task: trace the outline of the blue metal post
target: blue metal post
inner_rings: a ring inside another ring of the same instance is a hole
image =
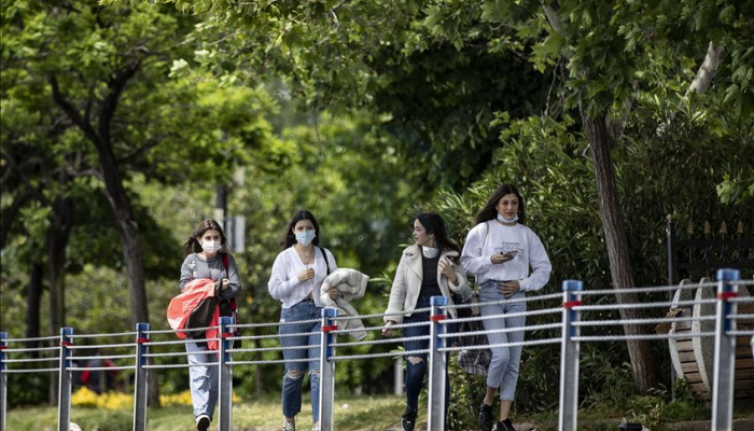
[[[327,307],[321,311],[322,321],[321,343],[320,356],[320,395],[319,399],[320,421],[320,431],[333,431],[334,427],[334,403],[335,381],[335,361],[330,359],[335,356],[335,348],[331,346],[335,341],[337,336],[331,332],[337,329],[337,324],[338,308]]]
[[[69,347],[73,345],[72,340],[73,328],[69,327],[65,327],[60,329],[60,344],[59,387],[58,410],[58,431],[69,431],[70,426],[71,404],[71,372],[67,369],[71,367],[70,359],[71,353]]]
[[[233,341],[227,338],[233,336],[233,328],[228,327],[235,324],[233,317],[225,316],[220,318],[220,348],[218,356],[219,378],[219,416],[218,431],[231,431],[232,427],[232,365],[228,364],[231,360],[231,353],[227,350],[232,349]]]
[[[145,343],[150,342],[150,336],[146,332],[150,330],[150,323],[136,323],[136,351],[134,381],[134,408],[133,431],[146,431],[147,420],[148,376],[149,370],[143,367],[147,364],[148,358],[144,355],[148,353],[148,347]]]
[[[560,396],[559,431],[577,431],[577,419],[578,397],[580,344],[572,339],[580,334],[580,329],[571,324],[580,320],[580,312],[573,310],[573,307],[581,305],[579,292],[583,291],[583,282],[575,280],[565,280],[562,285],[563,293],[563,303],[561,359]]]
[[[740,271],[732,269],[720,269],[717,274],[718,282],[715,344],[714,355],[714,375],[712,393],[713,400],[712,423],[712,429],[716,431],[732,431],[732,414],[734,398],[735,359],[736,347],[736,336],[727,333],[736,329],[736,320],[727,318],[731,314],[735,314],[737,310],[736,303],[731,303],[729,299],[738,296],[736,285],[730,282],[740,280]]]
[[[4,363],[5,357],[4,351],[7,347],[8,332],[0,332],[0,431],[7,431],[6,419],[7,411],[7,374],[4,372],[6,368]]]
[[[441,324],[447,317],[446,309],[441,307],[448,306],[448,298],[441,296],[434,296],[430,298],[431,312],[430,317],[429,370],[428,411],[428,420],[427,431],[443,431],[445,427],[445,405],[446,385],[445,374],[447,366],[446,361],[447,357],[446,353],[437,351],[444,347],[444,342],[440,335],[446,334],[447,328],[445,324]]]

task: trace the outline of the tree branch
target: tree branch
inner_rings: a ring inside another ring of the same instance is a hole
[[[111,121],[115,114],[121,94],[129,81],[138,71],[141,65],[141,60],[132,60],[127,64],[125,68],[120,69],[116,74],[108,83],[110,91],[101,103],[101,109],[99,119],[99,135],[103,141],[109,141],[111,136],[110,131]]]
[[[73,105],[64,98],[60,91],[58,83],[55,75],[51,75],[49,79],[52,89],[52,94],[54,102],[64,111],[74,124],[82,130],[87,138],[96,144],[100,142],[100,138],[90,123],[84,119]]]
[[[693,92],[700,93],[704,93],[710,86],[715,73],[721,61],[723,51],[724,47],[715,45],[714,42],[710,42],[709,44],[707,53],[703,62],[685,95],[687,97]]]
[[[725,47],[715,45],[714,42],[709,42],[707,53],[694,79],[683,97],[688,98],[693,93],[697,93],[702,94],[708,90],[714,77],[714,75],[722,60],[722,54]],[[660,123],[656,129],[656,133],[658,137],[662,137],[671,126],[678,112],[676,111],[671,112],[666,120]],[[683,101],[679,105],[679,109],[683,106]]]
[[[117,160],[119,165],[131,163],[135,159],[147,151],[159,145],[161,143],[156,139],[150,139],[148,142],[129,154]]]
[[[554,31],[564,38],[567,38],[567,34],[564,26],[558,14],[552,7],[547,4],[545,0],[540,0],[547,19]]]

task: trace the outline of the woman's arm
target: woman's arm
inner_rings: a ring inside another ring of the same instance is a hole
[[[529,231],[529,263],[532,268],[532,272],[529,277],[519,281],[520,291],[535,291],[539,290],[546,285],[549,280],[552,268],[549,258],[541,241],[535,233]]]
[[[297,275],[289,279],[288,276],[287,265],[282,252],[277,257],[273,265],[271,277],[268,283],[268,290],[273,298],[279,300],[290,295],[295,287],[299,284]]]
[[[458,264],[454,268],[457,278],[456,283],[454,283],[448,279],[448,286],[451,292],[455,293],[460,294],[464,302],[471,297],[471,292],[464,268]]]
[[[228,288],[221,290],[220,297],[223,299],[230,299],[234,297],[239,293],[242,288],[239,279],[238,272],[235,260],[231,254],[227,254],[228,259],[228,263],[227,276],[229,280]]]
[[[405,255],[402,255],[393,282],[391,289],[388,306],[386,314],[403,312],[405,299],[407,291],[404,274],[405,270]],[[402,323],[403,319],[403,315],[384,316],[384,322],[392,321],[396,323]]]
[[[488,226],[483,222],[484,226],[478,225],[471,230],[467,236],[460,260],[463,267],[468,274],[477,275],[486,271],[489,267],[493,265],[489,256],[483,255],[484,251],[484,244],[487,234]]]
[[[181,273],[179,281],[179,287],[182,292],[186,284],[190,283],[194,278],[193,272],[196,269],[195,265],[193,271],[188,262],[194,261],[195,263],[196,259],[191,253],[190,255],[186,257],[181,267]]]

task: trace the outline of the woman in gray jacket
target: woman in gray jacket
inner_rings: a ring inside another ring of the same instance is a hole
[[[415,313],[414,310],[430,307],[431,296],[446,296],[452,305],[454,295],[465,301],[471,294],[463,268],[457,263],[461,248],[448,238],[444,221],[440,215],[433,213],[423,213],[418,215],[414,221],[413,235],[415,244],[406,248],[403,252],[393,283],[385,319],[386,325],[382,332],[384,336],[390,336],[392,332],[391,328],[393,324],[421,322],[429,322],[429,311]],[[418,400],[428,368],[426,354],[408,355],[406,366],[405,382],[407,401],[407,406],[402,418],[403,431],[414,431],[418,408]],[[405,327],[403,333],[404,337],[429,336],[429,326]],[[404,341],[406,351],[424,350],[428,348],[428,340]],[[457,318],[456,309],[449,309],[451,317]],[[449,385],[446,384],[446,403],[449,395]]]

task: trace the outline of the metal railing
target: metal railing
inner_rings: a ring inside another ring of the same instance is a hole
[[[739,272],[735,270],[719,270],[717,283],[705,283],[706,287],[717,286],[717,298],[669,302],[647,302],[639,304],[642,308],[665,308],[716,303],[716,316],[675,317],[622,320],[617,319],[582,320],[582,313],[614,311],[623,308],[635,308],[637,304],[606,304],[584,305],[583,298],[624,293],[650,294],[678,289],[696,288],[701,285],[662,286],[612,290],[585,290],[581,281],[569,280],[562,282],[563,294],[533,295],[525,298],[474,304],[449,304],[446,297],[432,297],[430,308],[418,309],[412,313],[429,312],[429,321],[391,325],[391,329],[414,327],[429,327],[429,336],[384,338],[350,342],[337,342],[337,336],[363,331],[370,333],[383,330],[384,325],[339,329],[339,323],[346,325],[355,316],[338,316],[338,309],[323,308],[321,320],[236,324],[231,317],[221,317],[219,326],[198,329],[218,331],[219,350],[204,353],[179,351],[157,352],[159,348],[177,346],[204,340],[191,339],[152,341],[152,335],[173,334],[174,330],[151,330],[148,323],[137,323],[135,331],[112,334],[74,334],[73,327],[62,328],[59,336],[9,339],[7,332],[0,332],[0,431],[6,431],[8,377],[18,373],[59,373],[58,431],[67,431],[70,425],[72,373],[87,370],[133,370],[134,404],[133,431],[147,430],[147,392],[148,373],[162,369],[185,368],[197,365],[184,362],[153,364],[155,359],[179,358],[199,354],[213,355],[218,359],[198,365],[219,367],[218,431],[230,431],[232,422],[232,378],[234,366],[320,361],[320,430],[334,430],[335,366],[340,361],[427,354],[429,367],[428,431],[438,431],[444,429],[447,352],[551,344],[561,344],[560,400],[559,431],[576,431],[578,424],[579,355],[581,343],[623,341],[633,339],[657,339],[715,337],[715,357],[711,431],[728,431],[732,429],[733,388],[735,368],[736,337],[754,335],[754,330],[737,330],[736,320],[754,318],[751,314],[738,314],[737,305],[744,302],[754,303],[754,297],[738,297],[738,286],[754,285],[753,281],[739,281]],[[278,340],[289,334],[249,335],[234,335],[234,331],[258,328],[271,328],[302,323],[321,323],[321,331],[293,335],[320,335],[320,358],[261,360],[238,360],[233,355],[303,349],[311,346],[232,348],[235,340]],[[677,334],[605,335],[581,336],[581,328],[636,324],[678,323],[715,320],[715,331]],[[504,329],[448,333],[448,323],[480,322],[503,317],[542,316],[561,313],[561,321]],[[534,301],[558,301],[556,306],[513,313],[486,315],[449,319],[447,310]],[[493,344],[453,346],[451,340],[461,336],[531,331],[554,331],[559,333],[548,338]],[[349,355],[337,355],[337,348],[388,344],[420,340],[428,340],[427,349]],[[76,344],[76,340],[133,337],[132,341],[94,345]],[[118,361],[123,364],[104,367],[77,366],[75,362],[93,359]],[[41,343],[57,341],[55,346],[8,348],[11,343]],[[28,368],[44,362],[57,362],[57,367]],[[357,316],[362,319],[383,318],[386,314]],[[39,355],[31,358],[15,358],[19,353]],[[98,356],[86,353],[97,348]],[[123,354],[127,349],[134,349],[134,354]]]

